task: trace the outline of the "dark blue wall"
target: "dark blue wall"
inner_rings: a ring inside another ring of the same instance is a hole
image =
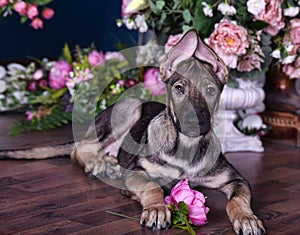
[[[87,47],[94,41],[99,50],[116,50],[115,46],[117,42],[125,42],[133,47],[132,37],[137,41],[137,33],[116,26],[116,19],[121,18],[121,6],[122,0],[55,0],[48,6],[53,8],[56,14],[53,19],[44,22],[44,29],[40,30],[35,30],[29,26],[30,21],[20,25],[20,18],[17,14],[8,17],[0,21],[0,61],[17,60],[24,60],[29,56],[37,58],[47,57],[54,58],[60,55],[64,44],[67,42],[72,49],[76,44],[82,47]]]

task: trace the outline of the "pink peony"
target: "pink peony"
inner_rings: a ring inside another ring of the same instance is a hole
[[[263,11],[255,17],[257,20],[261,20],[264,21],[269,24],[264,30],[273,36],[277,35],[278,33],[285,25],[282,14],[281,2],[283,1],[279,0],[266,0],[266,5],[264,11]]]
[[[177,207],[178,207],[179,202],[183,201],[184,203],[188,205],[189,211],[189,218],[193,223],[195,225],[199,226],[203,225],[207,222],[207,218],[206,216],[209,211],[209,208],[204,205],[205,203],[205,198],[203,194],[195,190],[193,190],[189,187],[188,183],[188,179],[184,180],[182,180],[177,183],[172,189],[170,195],[170,196],[165,197],[165,201],[166,205],[173,204]]]
[[[15,11],[19,13],[19,14],[23,16],[26,15],[27,11],[27,4],[23,1],[17,1],[16,4],[15,2],[13,7]]]
[[[159,69],[155,68],[151,68],[147,70],[144,75],[144,86],[151,91],[153,95],[161,95],[166,93],[166,87],[164,83],[162,82],[160,74]]]
[[[290,20],[291,29],[290,34],[293,44],[300,44],[300,19],[295,19],[297,18]]]
[[[179,34],[175,35],[170,35],[165,45],[165,53],[168,53],[170,49],[176,45],[180,40],[183,36],[185,34]]]
[[[39,18],[37,17],[33,19],[30,25],[31,26],[35,29],[37,30],[38,29],[42,29],[43,27],[43,21]]]
[[[247,33],[246,29],[233,23],[226,19],[222,19],[220,23],[216,25],[215,30],[210,36],[207,41],[207,42],[223,60],[225,64],[231,68],[236,68],[238,59],[238,55],[239,56],[246,54],[247,50],[245,50],[249,47],[249,43],[247,39]]]
[[[6,6],[8,2],[8,0],[0,0],[0,7]]]
[[[263,63],[263,59],[258,55],[254,53],[250,53],[252,54],[247,54],[238,60],[237,70],[241,72],[249,72],[255,69],[261,70],[261,64]]]
[[[96,67],[103,65],[105,62],[105,60],[103,52],[98,52],[95,50],[93,50],[93,51],[89,53],[88,57],[88,61],[91,66]]]
[[[42,12],[42,14],[43,18],[48,20],[52,18],[53,17],[55,13],[53,9],[51,8],[45,8]]]
[[[52,67],[49,74],[49,84],[51,88],[58,90],[64,87],[66,84],[69,78],[69,73],[71,72],[72,68],[70,64],[65,61],[61,60],[62,61],[57,61]]]
[[[36,17],[36,15],[37,17],[39,12],[38,11],[37,5],[31,5],[31,4],[27,6],[27,15],[29,19],[32,19]]]

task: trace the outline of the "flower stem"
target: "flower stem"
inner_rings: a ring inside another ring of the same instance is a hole
[[[121,217],[133,220],[137,221],[141,220],[140,219],[133,217],[127,216],[123,214],[118,213],[107,210],[106,211],[107,213]]]

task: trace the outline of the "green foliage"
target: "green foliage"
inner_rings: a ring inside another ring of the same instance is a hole
[[[71,122],[72,120],[72,113],[70,112],[63,112],[60,108],[53,110],[51,113],[46,116],[41,116],[39,119],[35,117],[30,121],[24,119],[15,123],[11,129],[9,134],[12,136],[16,136],[25,132],[31,131],[33,130],[42,131],[56,128],[60,126],[65,125]],[[82,119],[78,119],[78,121],[83,121]]]
[[[184,229],[182,230],[187,230],[191,235],[195,235],[196,234],[194,230],[197,227],[192,226],[192,224],[190,220],[188,218],[189,209],[187,204],[182,201],[178,203],[178,208],[176,208],[176,206],[172,204],[169,205],[169,206],[172,211],[172,226],[175,228]]]

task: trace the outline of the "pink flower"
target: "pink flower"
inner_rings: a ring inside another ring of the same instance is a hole
[[[165,53],[168,53],[170,49],[176,45],[180,40],[184,34],[178,34],[176,35],[170,35],[165,45]]]
[[[8,0],[0,0],[0,7],[6,6],[8,2]]]
[[[144,75],[144,86],[151,91],[153,95],[161,95],[166,93],[166,87],[164,83],[162,82],[160,74],[159,69],[155,68],[151,68],[147,70]]]
[[[34,117],[34,113],[31,111],[26,111],[25,113],[27,117],[25,118],[29,121],[31,121]]]
[[[261,64],[263,63],[263,59],[258,55],[254,53],[250,53],[252,54],[247,54],[238,60],[237,70],[241,72],[249,72],[255,69],[261,70]]]
[[[27,4],[23,1],[17,1],[16,4],[15,2],[13,7],[15,11],[19,13],[19,14],[23,16],[26,15],[27,9]]]
[[[170,196],[165,197],[165,201],[166,205],[173,204],[177,207],[178,207],[178,203],[182,201],[188,206],[189,210],[189,219],[192,220],[193,224],[199,226],[203,225],[207,222],[207,218],[206,216],[209,211],[209,208],[204,205],[205,203],[205,198],[203,194],[195,190],[193,190],[189,187],[188,183],[188,179],[184,180],[182,180],[177,183],[172,189],[170,195]]]
[[[125,59],[122,53],[118,52],[111,52],[109,51],[105,53],[105,60],[116,59],[118,59],[120,61],[124,61]]]
[[[264,21],[269,24],[264,30],[273,36],[277,35],[278,33],[285,25],[282,14],[282,10],[281,5],[282,0],[266,0],[266,5],[264,11],[263,11],[255,17],[257,20],[261,20]]]
[[[295,19],[297,18],[290,20],[291,29],[290,34],[293,44],[300,44],[300,19]]]
[[[37,90],[37,85],[35,81],[33,81],[29,83],[28,86],[28,90],[33,91]]]
[[[284,65],[282,69],[283,73],[284,73],[288,76],[289,76],[290,79],[300,79],[300,57],[298,57],[294,63],[292,66],[292,64]]]
[[[76,74],[75,80],[76,84],[82,83],[81,82],[89,80],[93,78],[94,76],[90,71],[89,67],[88,69],[87,67],[84,71],[82,70],[81,70],[77,72],[76,73]]]
[[[53,17],[55,13],[53,9],[51,8],[45,8],[42,12],[43,19],[44,18],[48,20],[52,18],[53,18]]]
[[[41,79],[41,81],[40,79],[38,83],[39,87],[44,88],[48,87],[47,86],[47,81],[43,79]]]
[[[35,71],[33,75],[33,79],[36,80],[40,80],[43,76],[43,70],[41,69],[39,69]]]
[[[31,4],[27,6],[27,15],[29,19],[32,19],[38,15],[38,9],[36,5],[31,5]]]
[[[138,84],[138,81],[136,79],[132,78],[128,78],[125,82],[125,86],[128,88],[132,87]]]
[[[246,29],[233,23],[226,19],[222,19],[220,23],[216,25],[215,30],[210,36],[207,42],[223,60],[228,67],[232,68],[236,68],[238,59],[238,55],[239,56],[246,54],[246,50],[249,46],[249,43],[247,39],[247,33]]]
[[[102,51],[99,52],[95,50],[94,50],[90,52],[88,56],[88,61],[91,66],[96,67],[103,65],[105,62],[105,60],[104,55]]]
[[[127,7],[130,3],[132,0],[123,0],[122,3],[122,8],[121,6],[122,13],[122,17],[123,19],[129,17],[136,12],[126,13],[125,11]]]
[[[52,67],[50,70],[49,77],[49,83],[50,87],[57,90],[63,88],[66,84],[69,78],[69,73],[70,73],[72,69],[70,64],[65,61],[61,60],[62,61],[57,61]]]
[[[37,30],[38,29],[42,29],[43,27],[43,21],[39,18],[37,17],[33,19],[30,25],[31,26],[35,29]]]

